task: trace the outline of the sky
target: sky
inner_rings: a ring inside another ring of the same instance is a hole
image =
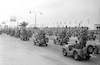
[[[37,27],[38,25],[53,26],[67,26],[65,25],[70,26],[78,26],[81,21],[81,26],[90,26],[88,27],[93,28],[94,24],[100,24],[100,0],[0,0],[0,23],[5,22],[7,23],[5,24],[9,24],[8,22],[10,21],[10,17],[15,16],[17,20],[19,23],[23,21],[25,21],[29,23],[31,26],[31,24],[33,25],[35,21],[35,17],[34,13],[29,13],[29,11],[41,12],[42,14],[37,13],[36,19]],[[10,22],[11,27],[12,25],[16,25],[16,23]]]

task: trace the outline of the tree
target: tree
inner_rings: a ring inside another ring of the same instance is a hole
[[[22,24],[21,22],[19,26],[25,27],[29,24],[27,22],[23,21]]]

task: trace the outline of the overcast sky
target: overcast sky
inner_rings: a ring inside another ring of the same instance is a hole
[[[49,26],[56,25],[58,21],[58,24],[63,24],[63,25],[65,24],[69,26],[69,25],[72,26],[78,25],[79,22],[83,21],[82,25],[86,25],[90,27],[93,27],[94,24],[96,24],[100,23],[100,0],[2,0],[2,1],[0,0],[0,22],[4,21],[5,20],[9,20],[10,18],[10,16],[16,16],[20,23],[20,21],[25,21],[31,23],[29,24],[34,24],[34,13],[31,13],[30,15],[29,11],[41,12],[44,14],[40,15],[42,14],[37,14],[37,24],[49,24]],[[77,22],[75,25],[76,20]],[[70,21],[71,23],[71,24],[69,23]],[[90,23],[87,22],[89,21]]]

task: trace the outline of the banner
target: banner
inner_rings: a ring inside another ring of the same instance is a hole
[[[10,17],[10,22],[16,22],[16,17],[12,16],[14,17]]]

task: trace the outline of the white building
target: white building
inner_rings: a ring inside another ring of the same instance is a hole
[[[94,30],[98,30],[97,27],[100,27],[100,24],[94,24]]]

